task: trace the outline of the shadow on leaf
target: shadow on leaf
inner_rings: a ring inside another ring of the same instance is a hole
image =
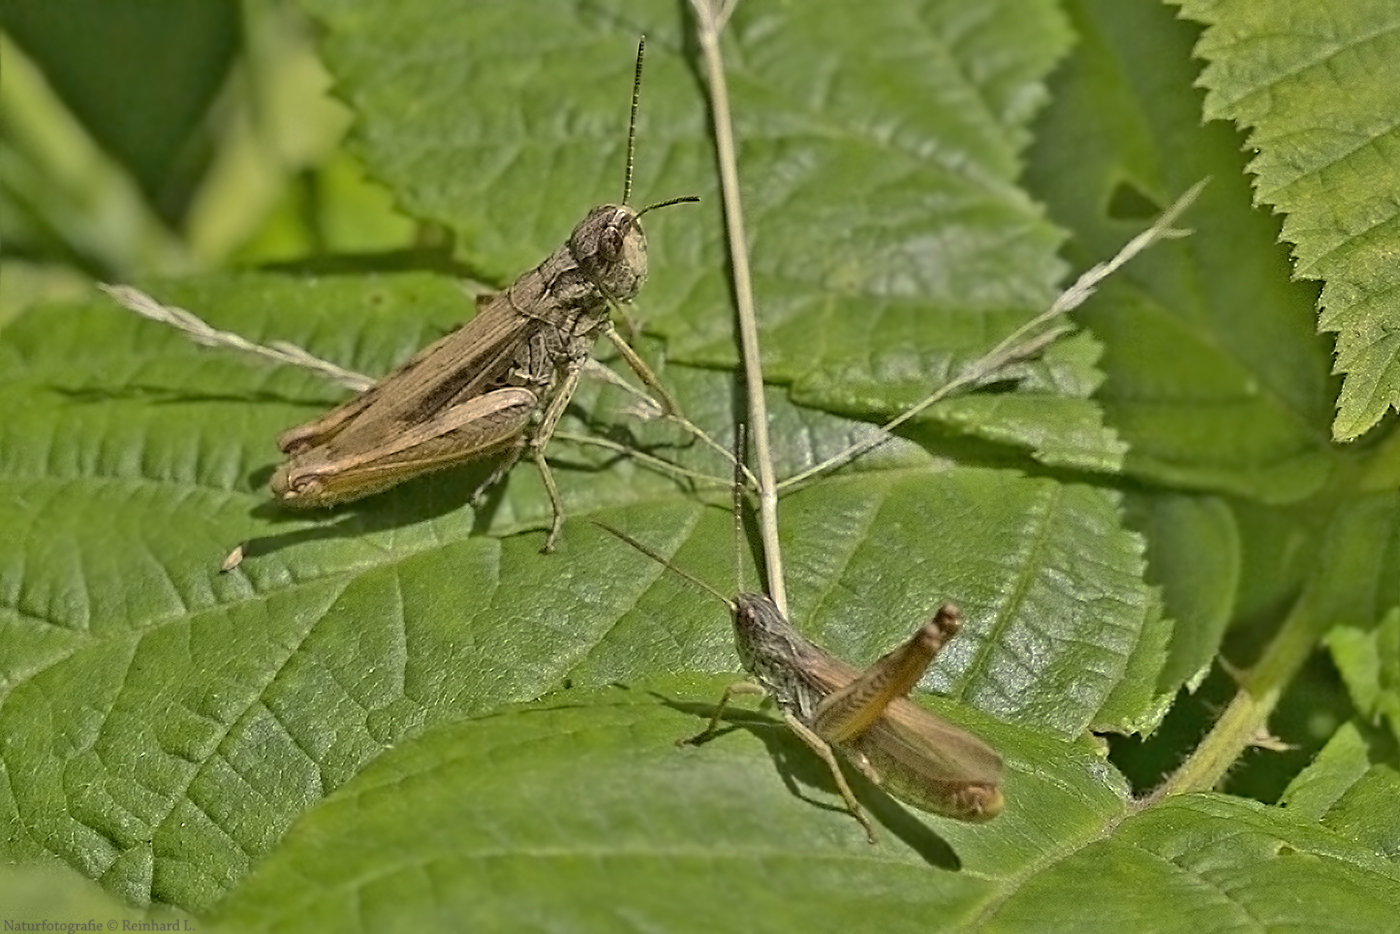
[[[270,496],[248,512],[260,520],[275,524],[321,519],[314,527],[249,539],[243,546],[244,558],[265,556],[286,547],[309,542],[356,537],[409,526],[436,519],[461,509],[470,508],[472,494],[496,467],[496,458],[459,465],[427,476],[413,478],[393,488],[369,495],[362,499],[322,509],[293,509],[279,503]],[[509,475],[489,490],[474,512],[471,535],[484,534],[501,502]],[[251,472],[248,479],[253,487],[265,491],[276,467],[269,465]]]
[[[697,747],[720,741],[737,730],[746,730],[762,742],[773,760],[784,783],[793,796],[810,805],[849,816],[843,806],[811,798],[802,787],[815,788],[839,797],[833,778],[820,759],[780,721],[760,712],[730,706],[720,720],[727,725]],[[895,835],[932,866],[951,871],[961,871],[961,859],[948,843],[929,826],[914,816],[902,805],[854,769],[846,768],[843,762],[843,772],[861,804],[884,831]],[[673,710],[695,716],[704,724],[713,713],[715,705],[676,700],[651,691],[654,697]],[[683,744],[688,737],[678,737],[678,744]],[[852,817],[852,824],[859,833],[859,827]],[[763,706],[772,706],[766,699]]]
[[[329,408],[338,403],[333,398],[296,398],[283,393],[277,393],[264,390],[232,392],[213,392],[197,391],[187,388],[134,383],[111,388],[89,387],[72,388],[59,386],[49,387],[52,392],[75,404],[102,404],[124,400],[136,400],[153,405],[190,405],[228,403],[240,405],[266,404],[300,405]]]

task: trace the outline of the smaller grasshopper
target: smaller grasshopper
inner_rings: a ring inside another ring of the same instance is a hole
[[[543,452],[577,387],[581,369],[599,335],[607,336],[671,416],[680,417],[674,401],[613,327],[609,311],[634,298],[647,276],[647,244],[639,219],[650,210],[699,198],[677,198],[637,210],[627,205],[631,190],[636,121],[645,41],[638,46],[622,203],[596,206],[574,229],[563,246],[500,293],[481,298],[477,315],[466,325],[425,348],[361,394],[313,420],[285,431],[276,442],[288,458],[274,473],[270,485],[275,496],[288,507],[325,507],[375,494],[418,475],[478,459],[499,456],[500,464],[472,496],[475,502],[528,451],[537,466],[551,502],[553,517],[543,550],[552,551],[562,531],[564,509]]]
[[[728,604],[733,616],[736,648],[744,667],[755,679],[727,687],[705,730],[677,745],[700,744],[714,735],[730,698],[741,693],[772,696],[788,726],[825,762],[850,814],[862,825],[871,844],[877,842],[873,825],[851,789],[833,753],[834,746],[871,781],[905,803],[934,814],[974,823],[990,821],[1003,810],[1001,756],[980,739],[906,698],[944,644],[958,632],[962,622],[956,606],[947,602],[905,642],[861,671],[802,636],[766,594],[741,593],[733,600],[674,565],[629,535],[602,523],[596,524]]]

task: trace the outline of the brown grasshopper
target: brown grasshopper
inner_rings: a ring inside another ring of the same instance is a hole
[[[862,825],[871,843],[877,842],[872,823],[852,791],[833,753],[834,746],[871,781],[898,799],[924,811],[974,823],[988,822],[1001,812],[1005,803],[1000,787],[1002,757],[979,738],[909,700],[907,696],[944,644],[958,632],[962,622],[956,606],[947,602],[905,642],[861,671],[802,636],[766,594],[741,593],[733,600],[672,564],[630,536],[602,523],[598,525],[725,602],[731,608],[738,656],[753,680],[728,686],[705,729],[696,736],[680,740],[679,745],[703,743],[717,732],[724,709],[735,694],[764,694],[773,698],[786,723],[827,765],[849,813]]]
[[[433,343],[359,395],[318,418],[284,432],[276,442],[288,458],[271,477],[271,489],[281,502],[292,507],[323,507],[368,496],[416,476],[472,460],[500,456],[500,464],[471,497],[474,503],[528,451],[539,469],[554,515],[543,550],[551,552],[559,539],[564,515],[562,500],[543,453],[578,384],[580,372],[600,334],[608,337],[670,415],[680,416],[674,402],[650,370],[614,330],[609,311],[636,296],[647,275],[647,244],[639,219],[650,210],[699,198],[677,198],[636,210],[627,205],[631,191],[636,122],[645,40],[637,52],[622,203],[597,206],[578,224],[562,247],[503,291],[479,298],[477,314],[463,327]]]

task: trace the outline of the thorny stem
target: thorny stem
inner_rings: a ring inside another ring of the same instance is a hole
[[[1282,693],[1293,680],[1311,653],[1326,625],[1306,592],[1297,602],[1254,666],[1241,677],[1237,693],[1201,743],[1175,773],[1150,796],[1148,804],[1168,795],[1210,790],[1216,786],[1265,727]]]
[[[769,596],[784,614],[788,613],[778,531],[778,488],[774,476],[759,345],[749,267],[726,78],[719,41],[737,0],[690,0],[697,19],[697,35],[705,63],[730,258],[748,402],[748,431],[752,440],[759,501],[759,528],[762,541]]]

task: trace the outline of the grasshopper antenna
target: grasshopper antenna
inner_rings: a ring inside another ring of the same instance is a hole
[[[637,120],[638,118],[645,48],[645,35],[639,38],[634,74],[634,81],[631,98],[628,135],[626,147],[624,189],[621,205],[629,205],[633,183]],[[630,219],[630,223],[636,223],[642,215],[652,210],[681,203],[697,202],[701,200],[698,196],[682,196],[649,205],[638,211]]]
[[[743,466],[745,462],[746,444],[746,426],[742,421],[737,425],[733,456],[734,467],[732,492],[733,514],[733,569],[738,593],[745,591],[741,546],[743,539]]]
[[[645,47],[645,35],[639,38],[634,75],[634,81],[631,98],[628,136],[626,148],[624,190],[621,204],[626,205],[630,202],[633,181],[637,123],[639,108]],[[651,210],[682,203],[700,202],[699,196],[683,196],[648,205],[636,213],[634,221]]]
[[[624,192],[621,204],[626,205],[630,201],[633,179],[636,134],[645,47],[645,37],[643,34],[639,40],[634,73],[634,81],[631,98],[628,138],[626,147]]]
[[[668,570],[717,598],[733,611],[736,607],[733,601],[711,585],[678,567],[649,546],[609,524],[597,519],[590,519],[593,524],[623,541],[660,564]]]
[[[634,222],[646,213],[655,209],[682,203],[695,203],[701,200],[699,196],[680,196],[660,202],[651,204],[636,212],[636,214],[633,219]]]

